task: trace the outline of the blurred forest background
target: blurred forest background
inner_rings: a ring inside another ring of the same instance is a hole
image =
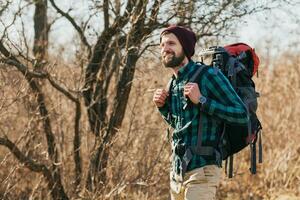
[[[251,176],[249,172],[249,152],[245,150],[237,156],[234,166],[234,178],[228,179],[224,174],[218,194],[218,199],[251,199],[255,200],[268,199],[300,199],[300,65],[299,32],[284,32],[285,43],[280,43],[272,38],[276,31],[288,23],[296,25],[300,31],[299,1],[279,0],[275,1],[227,0],[205,0],[201,1],[173,0],[71,0],[67,1],[47,0],[0,0],[0,160],[0,199],[44,199],[78,199],[95,200],[110,199],[114,200],[125,199],[153,200],[169,198],[169,166],[170,146],[166,134],[167,125],[163,122],[152,101],[152,93],[157,88],[165,86],[172,72],[161,67],[158,47],[160,30],[169,24],[178,23],[189,26],[197,33],[198,43],[197,50],[213,45],[222,45],[238,39],[236,33],[247,26],[247,19],[260,15],[267,22],[270,37],[261,38],[255,47],[261,60],[259,76],[255,78],[257,89],[261,94],[258,113],[263,125],[264,161],[258,168],[258,175]],[[277,13],[285,13],[284,21]],[[295,34],[293,42],[288,43]]]

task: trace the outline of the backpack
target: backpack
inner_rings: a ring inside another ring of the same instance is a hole
[[[259,59],[253,48],[246,44],[242,43],[236,43],[222,47],[218,46],[214,46],[204,50],[200,54],[201,62],[206,65],[219,68],[225,76],[226,76],[236,92],[245,104],[249,116],[249,120],[248,124],[243,126],[231,124],[225,124],[224,129],[219,141],[219,149],[222,159],[226,160],[225,165],[226,174],[228,163],[229,163],[228,177],[231,178],[233,175],[233,155],[248,146],[250,146],[250,159],[251,165],[250,170],[252,174],[256,174],[256,144],[258,140],[259,154],[259,163],[262,163],[262,147],[261,132],[262,126],[256,114],[258,104],[257,101],[259,94],[255,89],[255,85],[252,78],[256,73],[258,76],[258,71]]]

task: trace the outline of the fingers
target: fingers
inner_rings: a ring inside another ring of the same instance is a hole
[[[184,96],[189,98],[192,102],[196,102],[196,103],[198,102],[198,98],[201,96],[201,92],[200,91],[197,83],[192,83],[191,82],[187,83],[184,87]]]
[[[161,89],[157,89],[155,92],[154,97],[155,97],[159,99],[166,99],[168,95],[169,94],[165,91],[167,90]]]
[[[167,97],[168,96],[168,92],[166,90],[162,89],[157,89],[154,94],[153,98],[153,102],[158,106],[159,106],[159,107],[164,105]]]
[[[197,83],[188,82],[184,87],[184,91],[183,92],[185,97],[187,97],[193,102],[198,102],[198,99],[201,94]],[[156,105],[156,106],[161,107],[165,104],[166,100],[169,95],[169,93],[164,89],[158,89],[154,92],[153,101]]]
[[[196,83],[189,82],[183,87],[187,88],[191,88],[198,87],[198,84]]]
[[[192,83],[191,82],[187,83],[184,87],[184,94],[185,96],[189,96],[193,91],[198,89],[198,84],[196,83]]]

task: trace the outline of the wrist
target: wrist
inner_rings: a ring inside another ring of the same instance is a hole
[[[198,100],[199,100],[199,104],[202,106],[207,102],[207,98],[205,96],[201,95]]]

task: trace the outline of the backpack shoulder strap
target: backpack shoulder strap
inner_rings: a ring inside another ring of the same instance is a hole
[[[166,100],[167,101],[169,105],[168,106],[168,110],[169,112],[167,118],[169,120],[171,120],[171,111],[172,113],[171,108],[172,101],[171,103],[172,98],[172,94],[173,80],[175,79],[171,78],[170,79],[167,84],[166,89],[165,87],[166,91],[170,94],[169,95]],[[169,133],[169,130],[168,131]]]
[[[197,145],[191,148],[192,153],[199,155],[206,156],[210,156],[214,154],[215,153],[215,149],[213,147],[209,146],[202,146],[202,123],[201,123],[203,116],[202,116],[203,114],[200,110],[199,119],[198,132]],[[211,67],[206,65],[205,65],[202,63],[197,63],[197,64],[199,67],[195,72],[193,75],[189,80],[191,82],[196,82],[205,72],[207,70]],[[200,86],[199,87],[200,89]]]
[[[173,81],[173,77],[172,79],[171,77],[167,84],[166,89],[167,92],[169,92],[172,86]]]
[[[195,64],[199,67],[198,68],[193,75],[189,80],[191,82],[195,82],[200,77],[200,73],[201,75],[203,71],[204,73],[204,69],[208,69],[210,67],[208,66],[203,64],[203,63],[198,62]]]

